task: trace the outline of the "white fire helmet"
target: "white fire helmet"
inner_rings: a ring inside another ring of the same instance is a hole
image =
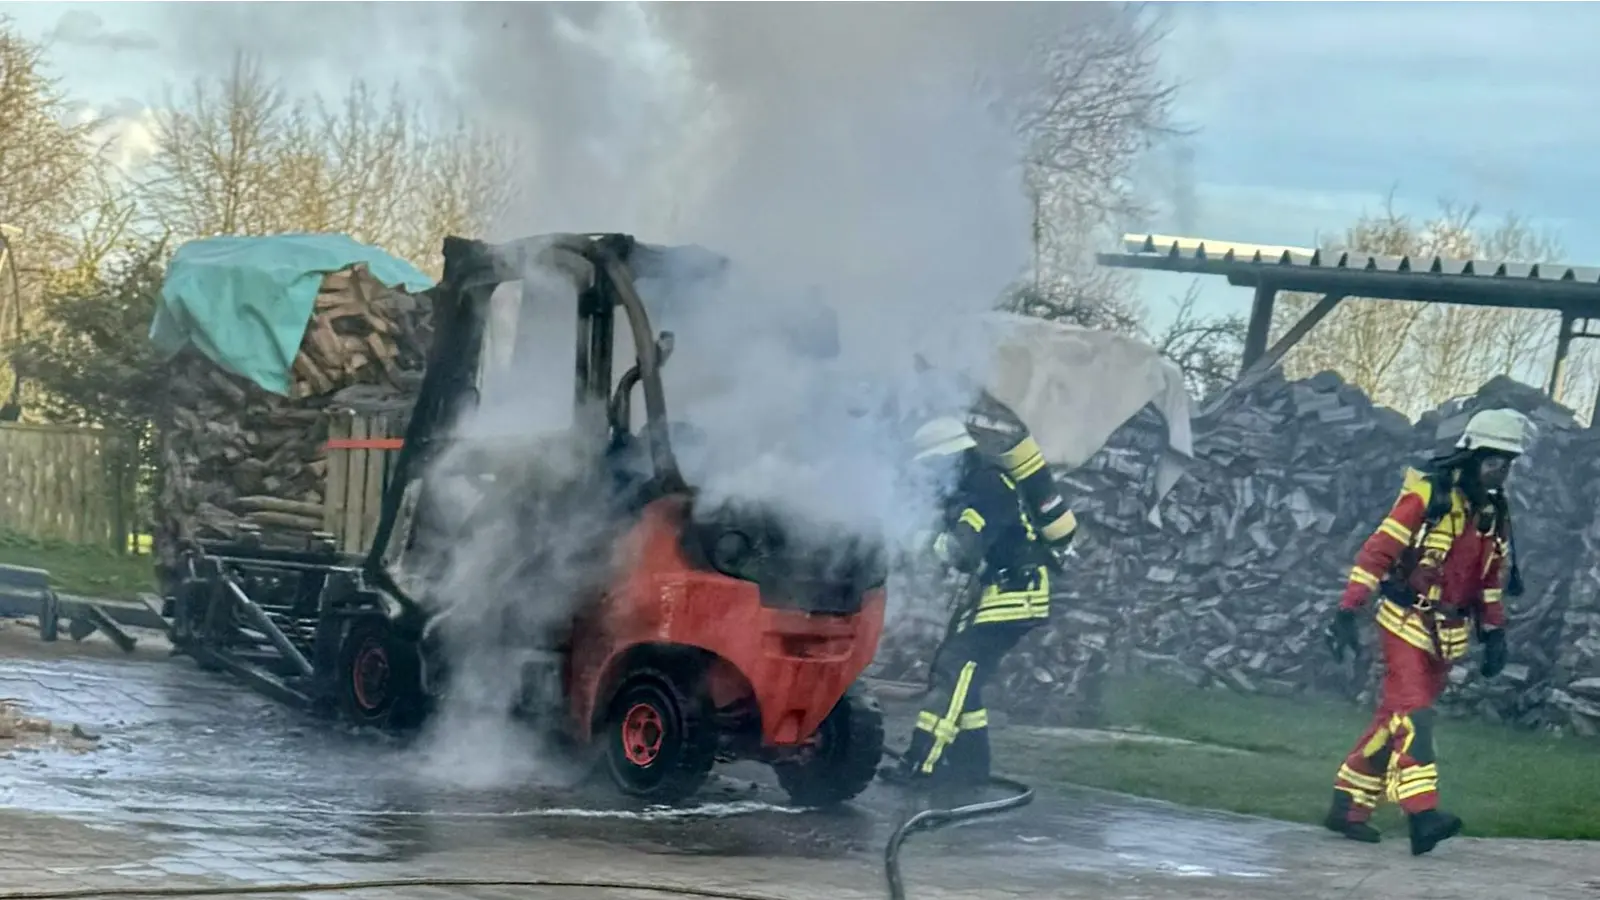
[[[1528,423],[1524,416],[1514,410],[1501,408],[1479,411],[1472,416],[1455,445],[1457,449],[1468,450],[1485,449],[1520,455],[1526,451]]]
[[[952,455],[976,447],[976,443],[961,420],[953,417],[940,417],[931,420],[919,427],[912,438],[917,451],[913,459],[920,460],[930,457]]]

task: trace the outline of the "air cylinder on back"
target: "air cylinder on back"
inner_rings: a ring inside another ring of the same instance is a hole
[[[1077,523],[1075,516],[1056,485],[1040,448],[1026,425],[1014,411],[987,392],[980,390],[965,419],[968,430],[976,442],[978,453],[991,462],[1015,484],[1038,536],[1052,554],[1059,554],[1069,546],[1076,531]]]

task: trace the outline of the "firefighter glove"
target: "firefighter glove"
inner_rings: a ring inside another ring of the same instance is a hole
[[[1064,574],[1068,571],[1069,561],[1077,555],[1072,543],[1062,543],[1049,548],[1050,557],[1057,572]]]
[[[1500,628],[1494,628],[1483,632],[1480,637],[1484,647],[1484,658],[1481,669],[1481,674],[1485,677],[1493,677],[1502,672],[1508,662],[1508,650],[1504,630]]]
[[[1335,658],[1341,661],[1354,656],[1359,649],[1359,635],[1354,610],[1338,609],[1327,626],[1324,636],[1331,652]]]

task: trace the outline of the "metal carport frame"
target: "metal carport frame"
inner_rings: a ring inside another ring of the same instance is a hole
[[[1571,343],[1576,338],[1600,338],[1600,267],[1377,255],[1355,252],[1259,245],[1187,237],[1124,234],[1124,252],[1096,254],[1097,263],[1107,266],[1226,277],[1230,285],[1253,287],[1254,295],[1243,352],[1241,375],[1275,364],[1345,297],[1556,311],[1561,315],[1555,354],[1545,391],[1557,401]],[[1281,291],[1321,294],[1321,299],[1270,348],[1267,344],[1276,295]],[[1600,422],[1599,396],[1590,423]]]

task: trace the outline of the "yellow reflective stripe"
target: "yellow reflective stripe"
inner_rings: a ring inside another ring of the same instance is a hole
[[[1380,626],[1412,646],[1432,654],[1434,649],[1432,639],[1417,617],[1407,615],[1403,608],[1386,599],[1379,603],[1376,619]]]
[[[1356,771],[1347,764],[1341,766],[1338,772],[1338,779],[1347,783],[1351,786],[1367,791],[1375,793],[1381,790],[1383,786],[1382,779],[1376,776],[1367,775]]]
[[[1370,809],[1375,809],[1378,802],[1378,791],[1369,792],[1351,791],[1345,791],[1351,798],[1353,803],[1359,806]]]
[[[1000,455],[999,459],[1003,468],[1016,480],[1024,479],[1026,474],[1018,474],[1024,467],[1034,466],[1029,473],[1043,466],[1042,449],[1030,435]],[[1035,458],[1039,458],[1039,465],[1035,467],[1033,462]]]
[[[1036,587],[1028,590],[1003,592],[996,586],[990,585],[980,597],[972,622],[995,622],[1047,617],[1050,597],[1049,570],[1043,566],[1035,569]]]
[[[1379,586],[1379,578],[1361,567],[1357,566],[1352,568],[1349,577],[1349,581],[1354,582],[1368,588],[1375,589]]]
[[[962,668],[956,682],[946,714],[932,728],[934,742],[921,766],[922,773],[931,774],[946,746],[955,739],[959,732],[958,717],[963,707],[977,666],[976,662],[968,662]]]
[[[1437,780],[1438,772],[1436,763],[1402,768],[1399,774],[1399,781],[1402,785],[1422,780]]]
[[[1435,647],[1433,636],[1419,614],[1411,613],[1387,599],[1379,603],[1376,617],[1378,624],[1410,645],[1434,655],[1442,653],[1445,660],[1459,659],[1467,653],[1469,648],[1470,627],[1466,624],[1437,626],[1438,646]]]
[[[1362,748],[1361,755],[1369,758],[1375,756],[1389,741],[1393,734],[1387,726],[1379,728]],[[1376,776],[1372,776],[1375,782],[1379,781]]]
[[[1406,714],[1396,714],[1391,717],[1391,730],[1397,735],[1403,735],[1397,754],[1391,761],[1391,771],[1397,779],[1399,774],[1402,769],[1399,764],[1399,756],[1408,755],[1415,740],[1415,726],[1410,716]]]
[[[959,516],[959,521],[970,526],[976,532],[981,532],[984,528],[986,524],[985,518],[974,509],[970,508],[963,509]]]
[[[1488,589],[1483,592],[1483,602],[1487,604],[1494,603],[1501,603],[1503,595],[1503,589]]]
[[[1379,532],[1388,535],[1403,544],[1409,544],[1413,536],[1413,530],[1393,518],[1389,517],[1384,519],[1379,528]]]
[[[1019,608],[1034,605],[1038,600],[1031,595],[1017,594],[992,594],[986,596],[980,603],[979,610]]]
[[[1394,792],[1394,796],[1397,801],[1401,801],[1437,791],[1437,778],[1429,778],[1425,780],[1413,783],[1403,783],[1398,785]]]
[[[958,720],[958,728],[964,732],[988,727],[987,709],[980,709],[962,714]]]
[[[1046,467],[1046,462],[1042,454],[1037,453],[1010,469],[1010,475],[1016,480],[1021,481],[1035,474]]]
[[[935,713],[924,711],[918,713],[918,715],[915,725],[915,729],[927,732],[931,734],[939,723],[939,717]]]
[[[980,610],[971,620],[976,624],[989,624],[1022,621],[1039,618],[1047,618],[1049,614],[1048,606],[1040,604],[1022,607]]]
[[[1019,520],[1024,529],[1026,541],[1032,542],[1036,540],[1036,534],[1034,526],[1030,517],[1027,512],[1023,507],[1019,506],[1017,509]]]
[[[1075,532],[1078,522],[1073,512],[1069,509],[1062,515],[1058,517],[1043,528],[1043,535],[1046,541],[1053,543],[1062,539]]]
[[[1428,534],[1421,543],[1425,551],[1434,551],[1442,554],[1450,549],[1454,541],[1455,535],[1447,532],[1442,529],[1436,529]]]

